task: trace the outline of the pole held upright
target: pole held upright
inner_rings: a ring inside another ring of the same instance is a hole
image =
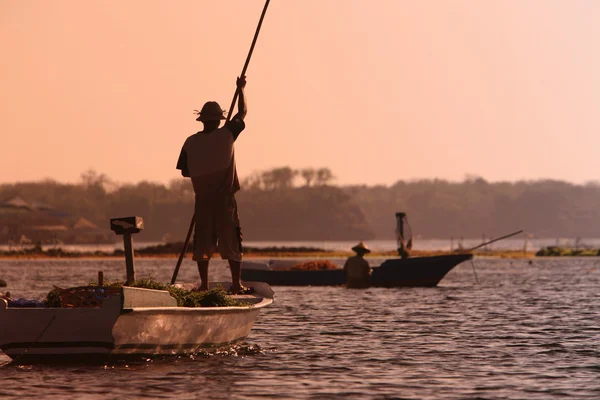
[[[261,28],[270,0],[266,0],[265,4],[263,8],[255,34],[253,38],[251,46],[242,70],[240,77],[245,75]],[[195,215],[193,215],[191,221],[187,236],[179,257],[171,280],[171,284],[174,284],[177,278],[178,272],[186,252],[195,223]],[[237,86],[228,113],[225,123],[229,122],[233,114],[232,111],[239,94]]]
[[[266,0],[263,10],[261,14],[257,28],[248,54],[240,76],[241,77],[245,75],[257,40],[270,0]],[[236,89],[228,113],[227,117],[226,122],[228,122],[232,116],[234,107],[239,93],[237,87]]]

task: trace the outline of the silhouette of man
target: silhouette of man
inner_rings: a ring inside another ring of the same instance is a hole
[[[369,287],[370,283],[371,268],[368,263],[364,258],[364,255],[371,252],[363,242],[362,241],[351,249],[357,254],[347,259],[343,268],[346,276],[346,288],[364,288]]]
[[[208,264],[213,254],[218,250],[222,259],[227,259],[230,265],[232,280],[232,293],[239,293],[246,290],[241,283],[242,237],[236,201],[234,195],[240,188],[236,168],[234,153],[234,143],[245,127],[244,119],[247,112],[244,90],[247,80],[243,76],[237,79],[238,101],[238,112],[231,120],[220,128],[221,120],[226,119],[224,112],[216,101],[206,102],[198,114],[197,120],[203,123],[204,129],[187,138],[183,146],[176,166],[183,176],[191,178],[195,195],[195,227],[193,247],[193,258],[197,263],[201,281],[199,290],[208,290]]]

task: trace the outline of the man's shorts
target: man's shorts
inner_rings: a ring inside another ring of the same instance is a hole
[[[196,195],[195,208],[195,224],[193,255],[193,260],[198,261],[205,260],[209,260],[218,249],[222,259],[237,261],[242,261],[242,236],[239,219],[236,200],[233,194],[220,194],[215,196],[201,198]]]

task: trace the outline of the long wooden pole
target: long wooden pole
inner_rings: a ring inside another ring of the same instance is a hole
[[[187,249],[190,239],[192,233],[195,225],[195,216],[193,215],[191,219],[191,221],[187,235],[181,252],[178,259],[171,281],[171,285],[175,284],[176,279],[181,265]]]
[[[241,77],[245,76],[255,45],[257,41],[258,37],[270,0],[266,0],[265,4],[260,17],[258,25],[253,38],[252,43],[240,76]],[[171,284],[175,283],[177,276],[188,246],[192,232],[195,226],[195,213],[192,217],[189,229],[183,246],[179,257],[171,280]],[[226,124],[230,120],[239,92],[237,86],[227,115]]]
[[[266,0],[263,10],[261,14],[257,28],[248,54],[240,76],[241,77],[245,76],[255,45],[257,41],[260,30],[269,4],[270,0]],[[237,99],[240,91],[236,88],[229,110],[226,122],[228,122],[233,114],[233,110],[235,106],[235,103]]]
[[[506,238],[511,237],[520,233],[524,231],[523,230],[519,230],[510,234],[497,238],[491,240],[476,246],[467,250],[468,252],[472,251],[476,249],[492,243]]]
[[[467,252],[470,252],[476,249],[492,243],[506,238],[511,237],[520,233],[524,231],[523,230],[519,230],[510,234],[497,238],[491,240],[480,244],[467,250]],[[479,281],[478,278],[473,261],[471,259],[471,263],[474,274],[475,277],[478,285],[479,285]]]

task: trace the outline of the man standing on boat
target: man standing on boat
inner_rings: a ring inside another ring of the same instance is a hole
[[[232,293],[239,293],[245,290],[241,284],[242,237],[236,201],[234,195],[240,188],[236,168],[234,153],[234,142],[245,127],[244,119],[247,112],[244,90],[246,83],[245,75],[237,79],[238,101],[238,112],[231,120],[220,128],[221,120],[227,119],[218,103],[213,101],[206,102],[198,114],[197,121],[203,122],[203,130],[187,138],[183,146],[176,166],[183,176],[191,178],[195,195],[195,229],[193,243],[193,258],[197,263],[201,281],[199,290],[208,290],[208,264],[213,254],[218,250],[222,259],[228,259],[232,277]]]
[[[351,249],[357,254],[348,258],[343,268],[346,276],[346,288],[364,288],[369,287],[370,283],[371,269],[368,263],[363,256],[371,252],[363,242],[361,242]]]

